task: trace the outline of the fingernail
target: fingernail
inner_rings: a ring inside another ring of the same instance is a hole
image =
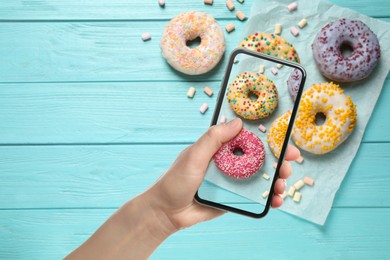
[[[238,118],[236,118],[232,120],[227,123],[227,126],[231,128],[237,127],[239,125],[240,121],[240,119]]]

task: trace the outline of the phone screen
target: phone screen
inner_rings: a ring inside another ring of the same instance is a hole
[[[236,49],[231,55],[218,98],[211,125],[219,124],[240,117],[243,123],[243,130],[230,142],[224,145],[214,156],[210,163],[203,181],[195,197],[198,202],[210,206],[254,217],[263,217],[269,209],[273,193],[273,187],[278,177],[278,171],[284,159],[284,155],[288,145],[293,123],[303,89],[306,76],[306,72],[299,64],[244,49]]]

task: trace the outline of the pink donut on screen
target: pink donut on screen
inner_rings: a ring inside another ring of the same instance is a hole
[[[325,25],[316,36],[312,45],[313,55],[318,68],[324,76],[332,80],[340,82],[350,82],[359,80],[367,77],[373,70],[377,64],[380,57],[380,47],[378,39],[366,24],[358,20],[350,20],[344,18]],[[344,56],[339,49],[344,45],[349,45],[353,50],[350,56]]]
[[[260,138],[248,130],[242,129],[238,135],[233,139],[221,147],[214,156],[214,162],[218,169],[222,171],[222,173],[230,177],[235,178],[247,178],[251,176],[257,172],[262,166],[264,162],[265,158],[265,154],[264,145]],[[240,156],[234,154],[233,151],[238,148],[241,148],[244,154]]]

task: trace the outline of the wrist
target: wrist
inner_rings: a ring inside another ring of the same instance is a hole
[[[157,203],[153,203],[155,199],[149,191],[143,193],[125,204],[123,208],[124,214],[127,221],[129,230],[137,237],[141,238],[145,237],[145,245],[149,248],[153,248],[153,250],[159,246],[162,242],[172,234],[178,230],[172,223],[167,215],[160,208]]]

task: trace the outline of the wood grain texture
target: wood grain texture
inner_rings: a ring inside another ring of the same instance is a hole
[[[390,212],[388,208],[384,209],[368,208],[346,209],[333,209],[325,227],[317,226],[275,210],[271,211],[267,217],[260,220],[256,220],[232,214],[227,214],[221,218],[180,231],[168,239],[153,255],[151,259],[302,259],[386,259],[390,253],[388,231]],[[16,210],[0,211],[0,242],[2,246],[0,253],[0,259],[61,259],[90,236],[106,218],[116,210],[112,209],[98,209],[92,210],[84,209],[82,210]]]
[[[0,259],[60,259],[90,236],[122,203],[144,190],[170,165],[180,151],[199,137],[208,126],[216,97],[208,98],[200,91],[207,83],[217,92],[226,62],[226,55],[219,67],[210,74],[194,78],[175,73],[162,58],[158,44],[162,29],[175,14],[194,9],[212,14],[222,26],[233,21],[236,25],[236,31],[227,36],[227,54],[238,44],[238,36],[246,24],[235,20],[234,13],[226,9],[224,0],[215,0],[214,6],[205,6],[202,0],[166,0],[166,8],[160,8],[155,0],[55,0],[7,0],[0,3]],[[178,233],[170,238],[157,250],[151,259],[385,259],[389,258],[390,180],[389,172],[390,160],[390,116],[390,81],[388,76],[358,153],[337,195],[326,226],[320,227],[273,209],[265,219],[254,220],[229,213],[218,220],[201,224]],[[390,6],[388,0],[338,0],[337,4],[390,23]],[[198,89],[194,99],[188,100],[184,94],[192,84]],[[203,116],[197,111],[205,100],[210,104],[210,110]],[[248,14],[253,0],[245,0],[245,4],[235,6]],[[148,42],[141,42],[140,34],[150,32],[153,38]]]
[[[0,121],[2,125],[0,129],[0,144],[18,144],[93,143],[184,143],[194,142],[209,126],[220,86],[220,82],[125,82],[123,83],[67,83],[45,84],[0,84]],[[390,132],[387,128],[390,124],[390,102],[390,77],[388,77],[363,138],[363,142],[380,142],[390,140]],[[207,84],[217,93],[211,98],[203,94],[203,89]],[[195,86],[197,91],[193,99],[186,98],[186,92],[190,86]],[[205,115],[200,114],[199,108],[206,101],[210,107]]]
[[[173,70],[161,55],[161,50],[159,46],[161,34],[168,21],[130,21],[126,22],[62,22],[52,23],[48,22],[38,23],[0,23],[0,82],[30,82],[109,81],[180,81],[221,80],[225,68],[228,55],[225,55],[222,61],[213,71],[201,76],[187,76]],[[236,31],[226,36],[226,54],[230,53],[240,43],[240,37],[234,36],[239,35],[245,24],[244,22],[236,21]],[[152,40],[143,43],[141,35],[146,32],[152,33]],[[219,20],[220,25],[224,27],[231,20]]]
[[[222,60],[215,69],[204,75],[191,77],[174,71],[162,57],[159,45],[162,30],[166,26],[167,21],[130,21],[126,22],[60,22],[52,23],[48,22],[32,23],[4,22],[0,24],[0,82],[61,82],[88,81],[92,82],[107,81],[221,81],[229,54],[236,48],[241,38],[241,32],[245,26],[245,22],[235,21],[236,30],[229,34],[225,32],[226,44],[226,51]],[[151,33],[153,39],[144,43],[141,39],[141,34],[146,32]],[[219,20],[220,25],[224,27],[231,20]],[[390,21],[390,18],[383,18],[384,21]]]
[[[0,146],[0,180],[2,188],[0,194],[0,209],[35,208],[76,208],[117,207],[143,191],[153,183],[169,166],[186,145],[126,145],[102,146],[93,145],[89,146],[30,146],[26,147],[14,146],[9,147],[5,146]],[[388,170],[390,143],[375,143],[362,145],[346,177],[340,192],[336,196],[335,207],[390,207],[390,190],[386,188],[390,183],[390,177]]]
[[[72,0],[61,0],[53,1],[31,0],[28,1],[17,0],[13,1],[7,1],[0,6],[0,19],[3,20],[98,20],[138,19],[136,20],[153,19],[170,19],[177,14],[184,11],[193,10],[211,13],[217,18],[227,18],[234,17],[235,12],[230,12],[226,7],[225,1],[214,1],[213,6],[205,5],[202,0],[172,0],[166,1],[166,8],[160,8],[156,0],[147,0],[142,2],[131,0],[114,0],[110,1],[100,0],[86,0],[82,1]],[[367,0],[348,0],[338,1],[334,0],[333,2],[341,6],[350,8],[369,16],[378,17],[389,17],[390,13],[390,6],[387,0],[375,0],[374,4],[367,5]],[[242,5],[235,1],[236,9],[245,11],[249,13],[250,7],[254,0],[246,0]]]

